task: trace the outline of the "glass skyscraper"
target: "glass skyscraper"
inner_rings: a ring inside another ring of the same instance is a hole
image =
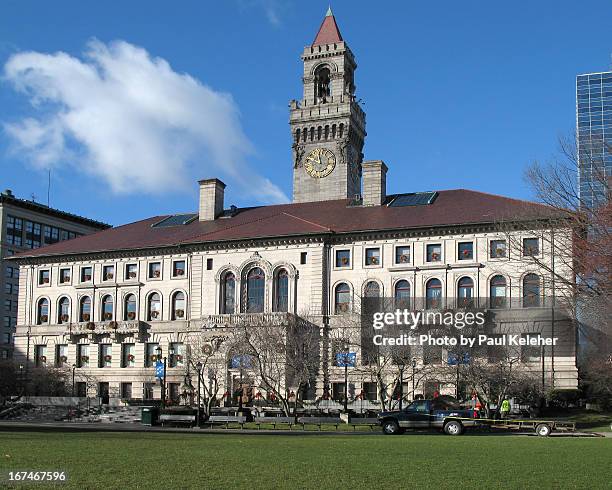
[[[612,72],[606,72],[586,74],[577,76],[576,88],[577,102],[577,141],[579,165],[579,189],[582,205],[591,207],[598,202],[602,202],[606,197],[604,182],[609,182],[612,175]]]

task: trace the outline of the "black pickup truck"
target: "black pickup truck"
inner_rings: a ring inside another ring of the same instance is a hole
[[[442,429],[447,435],[461,435],[466,427],[474,427],[478,425],[478,412],[474,410],[459,409],[457,405],[447,400],[434,399],[430,400],[416,400],[402,410],[380,412],[377,417],[384,434],[392,435],[402,433],[406,429]]]

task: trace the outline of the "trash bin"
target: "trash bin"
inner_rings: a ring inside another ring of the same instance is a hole
[[[158,415],[158,411],[157,407],[142,407],[141,416],[141,423],[145,425],[154,426],[157,421]]]

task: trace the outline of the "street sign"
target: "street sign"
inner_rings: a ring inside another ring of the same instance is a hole
[[[462,353],[460,354],[448,352],[448,359],[447,361],[448,365],[454,365],[469,364],[471,361],[470,354],[468,353]]]
[[[164,365],[163,361],[157,361],[155,365],[155,377],[160,379],[164,377]]]
[[[352,352],[343,352],[336,354],[336,365],[339,367],[356,367],[356,353]]]

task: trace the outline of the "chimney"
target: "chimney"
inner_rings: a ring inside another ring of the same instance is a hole
[[[379,206],[383,204],[386,198],[386,173],[388,169],[384,162],[380,159],[375,161],[367,161],[362,163],[362,174],[363,184],[362,201],[364,206]]]
[[[224,190],[226,186],[221,180],[215,178],[211,179],[199,180],[200,193],[199,198],[199,221],[211,221],[217,218],[224,211]]]

